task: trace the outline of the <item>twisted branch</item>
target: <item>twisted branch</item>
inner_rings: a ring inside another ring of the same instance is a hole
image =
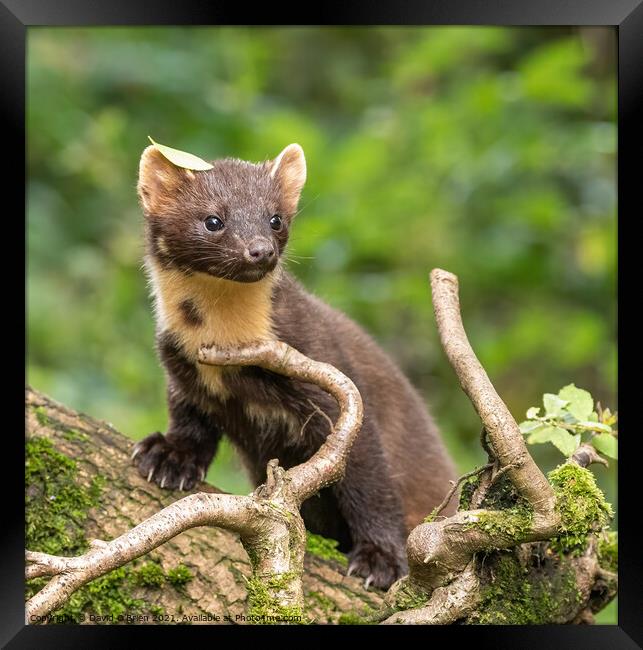
[[[550,519],[554,506],[554,493],[549,483],[528,452],[517,423],[496,391],[470,345],[461,319],[457,276],[441,269],[435,269],[430,273],[435,317],[442,345],[464,391],[469,398],[480,417],[501,467],[508,467],[507,473],[515,488],[532,505],[536,518]]]
[[[285,608],[303,610],[303,595],[301,581],[305,543],[305,528],[298,510],[302,502],[323,488],[339,480],[343,475],[350,448],[361,427],[363,413],[361,397],[353,382],[332,366],[314,361],[282,342],[270,341],[239,349],[201,348],[198,361],[214,365],[254,365],[317,385],[334,396],[339,405],[340,413],[331,433],[316,453],[307,461],[286,471],[274,459],[268,463],[266,484],[258,487],[251,496],[205,493],[197,493],[178,500],[119,537],[108,542],[95,540],[86,554],[76,557],[61,557],[26,551],[26,579],[52,575],[48,584],[26,603],[26,622],[31,622],[57,609],[78,589],[90,581],[149,552],[187,529],[198,526],[217,526],[239,533],[243,544],[252,559],[254,577],[263,584],[271,600],[268,606],[277,616]]]
[[[474,553],[491,548],[508,548],[524,542],[549,539],[555,534],[559,523],[559,517],[555,510],[555,496],[551,486],[528,452],[522,435],[515,420],[497,393],[470,345],[461,320],[457,276],[441,269],[434,269],[431,274],[433,306],[441,343],[462,387],[479,415],[483,425],[483,439],[488,439],[499,468],[496,476],[506,473],[516,489],[533,510],[533,516],[529,525],[517,535],[499,526],[478,526],[483,518],[499,521],[508,514],[501,511],[474,510],[458,512],[447,519],[421,524],[412,531],[407,542],[409,566],[408,584],[414,589],[432,596],[423,612],[416,609],[412,621],[407,617],[395,616],[391,622],[398,622],[404,619],[410,622],[435,622],[435,605],[446,596],[439,589],[453,581],[453,576],[461,576],[463,588],[456,589],[464,607],[471,604],[470,583],[463,577]]]
[[[331,432],[319,449],[308,461],[292,468],[286,472],[292,494],[300,504],[323,488],[335,483],[343,476],[350,449],[361,426],[363,415],[362,401],[357,389],[352,381],[332,365],[312,360],[285,343],[276,341],[269,341],[254,346],[227,350],[210,347],[202,347],[198,356],[199,363],[213,365],[258,366],[286,376],[315,384],[333,396],[338,403],[340,414]]]
[[[446,586],[436,588],[430,601],[424,607],[397,612],[385,620],[382,624],[421,624],[444,625],[451,624],[467,616],[476,606],[480,600],[479,580],[475,568],[475,564],[472,560],[464,570],[453,582]]]
[[[453,485],[441,503],[433,510],[432,514],[433,518],[437,517],[442,510],[447,506],[460,485],[467,479],[493,468],[494,463],[488,463],[469,472],[468,472],[461,476],[456,481],[452,481]]]
[[[256,516],[258,504],[250,497],[208,493],[197,493],[182,498],[152,516],[126,533],[109,542],[95,540],[88,552],[78,557],[62,557],[36,552],[26,551],[26,578],[54,576],[50,582],[26,603],[27,622],[57,609],[79,588],[88,582],[145,554],[186,530],[195,526],[210,525],[219,526],[241,533],[248,533],[257,527],[258,520]]]

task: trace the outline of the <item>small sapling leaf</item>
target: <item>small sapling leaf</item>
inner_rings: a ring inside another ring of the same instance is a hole
[[[543,396],[543,402],[547,416],[558,416],[562,415],[563,409],[567,406],[568,402],[567,400],[561,398],[555,394],[545,393]]]
[[[545,426],[542,422],[532,420],[524,421],[519,424],[519,428],[521,433],[525,434],[534,432],[535,430]]]
[[[578,388],[572,383],[562,388],[558,394],[559,398],[568,402],[565,408],[571,414],[578,420],[588,420],[592,413],[594,405],[592,396],[588,391]]]
[[[611,458],[616,459],[618,458],[618,446],[616,437],[607,433],[602,433],[592,437],[591,441],[593,445],[598,451]]]
[[[559,427],[554,427],[546,426],[541,429],[531,433],[527,441],[530,444],[536,444],[550,442],[562,452],[565,457],[571,456],[580,443],[580,434],[572,435],[565,430]]]
[[[537,417],[540,410],[540,407],[531,407],[527,410],[526,415],[527,419],[532,419]]]

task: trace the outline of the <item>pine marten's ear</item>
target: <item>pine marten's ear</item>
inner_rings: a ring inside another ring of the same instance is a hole
[[[293,143],[289,145],[272,161],[270,173],[271,177],[276,178],[280,186],[284,203],[288,213],[295,213],[302,189],[306,179],[306,163],[304,153],[302,147],[298,144]]]
[[[174,193],[193,173],[189,170],[177,166],[170,162],[154,145],[150,145],[144,150],[140,160],[138,184],[137,188],[139,197],[145,211],[151,213],[162,212],[164,206],[171,205],[174,200]]]

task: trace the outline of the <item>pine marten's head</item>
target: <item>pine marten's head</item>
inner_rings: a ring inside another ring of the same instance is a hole
[[[273,160],[255,164],[236,159],[213,160],[213,168],[205,171],[193,171],[174,165],[154,146],[147,147],[142,154],[139,171],[138,192],[146,218],[148,241],[148,252],[162,267],[203,273],[240,282],[256,282],[274,270],[287,243],[289,231],[306,177],[306,165],[303,150],[298,144],[290,144]]]

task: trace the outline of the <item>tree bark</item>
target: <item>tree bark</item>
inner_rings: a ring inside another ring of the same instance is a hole
[[[127,564],[125,576],[111,583],[103,583],[105,593],[88,585],[75,598],[77,619],[85,622],[190,623],[244,623],[251,567],[250,561],[236,534],[215,527],[199,527],[183,532],[151,553]],[[47,440],[56,454],[48,455],[72,460],[76,483],[81,490],[98,492],[93,503],[85,509],[74,503],[70,505],[69,526],[80,526],[80,546],[95,540],[110,540],[122,534],[171,503],[185,496],[185,492],[163,490],[141,478],[130,460],[134,442],[108,425],[59,404],[38,391],[27,389],[27,442]],[[307,617],[319,623],[351,622],[381,607],[384,594],[364,589],[362,580],[347,576],[342,562],[306,553],[303,583]],[[64,509],[63,497],[64,487],[56,488],[57,469],[50,465],[27,472],[27,509],[47,516],[52,503]],[[47,545],[58,534],[70,536],[69,531],[54,531],[51,539],[42,541],[41,548],[28,540],[29,551],[52,552]],[[64,607],[48,622],[71,622]],[[221,492],[207,483],[200,483],[192,492]],[[177,567],[186,567],[192,576],[185,581],[178,577]],[[70,548],[61,550],[60,555],[76,555],[79,550]],[[33,521],[34,528],[46,529],[47,521]],[[28,581],[27,588],[36,591],[37,580]],[[103,617],[98,621],[89,619],[92,613]]]

